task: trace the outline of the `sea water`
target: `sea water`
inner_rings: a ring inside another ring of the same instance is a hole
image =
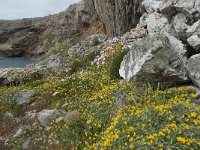
[[[34,63],[34,62],[37,60],[33,58],[17,57],[0,57],[0,68],[13,68],[17,67],[24,68],[26,65]]]

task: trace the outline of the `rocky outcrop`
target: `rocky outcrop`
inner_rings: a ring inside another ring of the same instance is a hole
[[[18,91],[14,96],[14,99],[16,99],[16,103],[19,105],[28,104],[31,102],[32,95],[33,96],[37,93],[33,90],[20,90],[22,91]]]
[[[131,28],[131,25],[136,24],[141,14],[141,0],[119,0],[115,1],[105,0],[93,0],[97,14],[99,15],[100,19],[104,24],[106,29],[106,33],[113,36],[115,35],[119,35],[123,33],[129,28]]]
[[[77,111],[68,112],[60,110],[53,109],[53,110],[44,109],[43,111],[42,109],[42,111],[38,113],[38,120],[41,126],[45,127],[47,124],[53,121],[57,122],[62,121],[62,120],[68,122],[69,124],[71,120],[72,121],[76,119],[80,116],[80,113]]]
[[[40,79],[43,75],[38,69],[32,67],[29,67],[25,68],[12,68],[0,69],[0,85],[17,85],[26,81],[28,81],[36,79]]]
[[[197,40],[197,32],[199,29],[199,23],[200,13],[199,9],[200,5],[200,1],[193,0],[189,1],[179,0],[171,0],[167,1],[157,0],[159,1],[151,0],[143,0],[143,4],[145,8],[148,13],[146,14],[147,20],[146,18],[147,29],[150,35],[158,33],[166,35],[169,35],[174,36],[183,41],[186,42],[188,41],[190,45],[196,49],[198,49],[198,43],[197,43],[192,40]]]
[[[0,40],[0,56],[18,56],[30,54],[31,55],[36,54],[37,49],[38,45],[40,42],[42,34],[46,28],[45,26],[40,24],[41,25],[34,24],[34,22],[37,22],[37,19],[33,20],[30,24],[28,19],[27,20],[25,19],[26,20],[12,21],[7,21],[1,24],[0,28],[4,30],[5,31],[0,34],[0,39],[4,39],[5,40]],[[27,23],[28,21],[29,25],[26,25],[26,21]],[[22,25],[21,23],[23,22],[24,24]]]
[[[20,20],[6,21],[0,21],[0,56],[10,56],[33,55],[39,55],[45,53],[51,49],[56,44],[64,42],[68,44],[73,44],[73,39],[82,38],[86,37],[95,33],[104,33],[103,29],[103,25],[98,19],[98,17],[94,10],[95,9],[89,9],[88,5],[82,1],[77,4],[71,5],[67,10],[55,15],[50,15],[46,17],[40,18],[24,19]]]
[[[60,67],[64,67],[67,63],[61,56],[57,55],[51,55],[49,58],[45,59],[44,60],[39,62],[40,63],[35,64],[35,65],[34,67],[41,71],[43,70],[56,68]]]
[[[50,15],[46,17],[40,18],[24,19],[20,20],[8,21],[0,21],[0,56],[10,56],[33,55],[38,55],[43,54],[50,50],[54,46],[59,43],[72,44],[77,43],[77,39],[83,39],[95,33],[105,33],[111,36],[119,35],[123,33],[137,23],[141,13],[141,0],[125,0],[113,1],[105,0],[107,1],[99,0],[82,0],[77,4],[71,5],[67,10],[55,15]]]
[[[192,67],[194,65],[192,57],[186,66],[186,60],[192,55],[199,53],[200,45],[199,41],[200,37],[199,33],[200,27],[199,21],[200,17],[200,1],[193,0],[189,1],[179,0],[170,0],[166,1],[160,0],[144,0],[142,3],[146,11],[141,17],[138,27],[146,27],[147,33],[148,36],[143,39],[134,40],[131,42],[125,43],[124,47],[128,46],[130,48],[130,52],[126,55],[121,65],[119,72],[122,77],[127,80],[134,79],[141,80],[149,82],[170,82],[175,83],[184,82],[188,80],[188,75],[194,82],[194,74],[196,73],[191,73],[192,70],[199,70]],[[187,67],[191,68],[190,73],[187,72],[185,68],[189,68]]]

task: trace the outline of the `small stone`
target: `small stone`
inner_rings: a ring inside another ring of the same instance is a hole
[[[26,140],[22,145],[22,149],[28,149],[29,148],[30,140]]]
[[[64,120],[64,118],[62,117],[58,117],[60,118],[57,118],[55,122],[58,123]]]
[[[65,79],[61,79],[61,82],[65,82]]]
[[[59,93],[60,92],[56,92],[51,96],[57,96]]]
[[[55,110],[50,110],[44,109],[46,110],[41,110],[43,111],[39,112],[38,119],[42,127],[43,126],[44,126],[51,121],[52,118],[54,113],[57,111]]]
[[[24,117],[31,119],[35,118],[36,116],[36,111],[34,110],[32,111],[31,111],[24,113],[27,115]]]
[[[14,99],[15,98],[18,105],[29,104],[31,101],[32,96],[36,94],[37,93],[33,90],[22,90],[18,92],[14,95]]]
[[[8,145],[10,140],[8,139],[7,138],[4,142],[4,145]]]
[[[51,127],[47,126],[46,128],[45,126],[45,131],[50,131],[51,129]]]
[[[13,137],[14,138],[15,138],[19,137],[22,133],[23,131],[21,127],[15,134]]]

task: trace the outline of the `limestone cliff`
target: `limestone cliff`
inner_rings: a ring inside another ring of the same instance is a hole
[[[80,36],[85,37],[92,34],[99,32],[103,33],[102,25],[98,19],[97,15],[88,11],[87,5],[83,1],[71,6],[65,11],[61,12],[61,13],[40,18],[34,18],[18,20],[8,21],[0,21],[0,56],[36,55],[39,55],[44,53],[57,44],[65,42],[66,44],[73,43],[73,38],[76,36]]]
[[[71,5],[67,10],[57,14],[39,18],[24,19],[20,20],[6,21],[0,21],[0,56],[11,56],[34,55],[39,55],[47,52],[58,43],[73,44],[75,43],[77,39],[82,39],[96,33],[105,33],[111,36],[119,35],[125,31],[129,26],[135,22],[138,17],[140,13],[140,5],[141,1],[137,0],[121,0],[117,1],[101,0],[82,0],[77,4]]]
[[[113,1],[109,0],[94,0],[95,7],[96,11],[100,18],[100,19],[104,24],[106,28],[106,33],[111,36],[118,35],[122,34],[124,32],[134,24],[136,23],[140,16],[141,10],[141,6],[140,6],[142,1],[140,0],[117,0]]]

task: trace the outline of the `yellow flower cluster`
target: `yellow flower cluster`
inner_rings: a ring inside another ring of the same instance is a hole
[[[96,149],[100,150],[109,149],[172,149],[175,147],[178,149],[200,149],[200,106],[194,103],[193,100],[197,96],[193,87],[189,86],[187,87],[173,88],[166,90],[155,90],[145,85],[138,88],[136,83],[132,81],[128,82],[117,79],[112,79],[109,75],[108,65],[105,63],[104,65],[87,67],[89,68],[77,72],[73,74],[60,77],[46,78],[40,81],[36,81],[17,87],[0,87],[0,110],[4,112],[8,111],[21,113],[20,107],[13,109],[14,100],[9,96],[17,91],[23,89],[33,89],[38,93],[32,99],[35,105],[23,109],[40,111],[43,109],[64,109],[68,112],[76,110],[81,114],[79,119],[70,121],[53,122],[45,127],[43,132],[38,124],[26,131],[24,135],[18,138],[12,147],[19,147],[20,143],[23,143],[24,138],[32,140],[32,146],[36,149],[50,149],[54,148],[61,149]],[[3,118],[2,125],[11,122]],[[54,95],[55,91],[60,94]],[[43,147],[37,147],[38,145]]]

